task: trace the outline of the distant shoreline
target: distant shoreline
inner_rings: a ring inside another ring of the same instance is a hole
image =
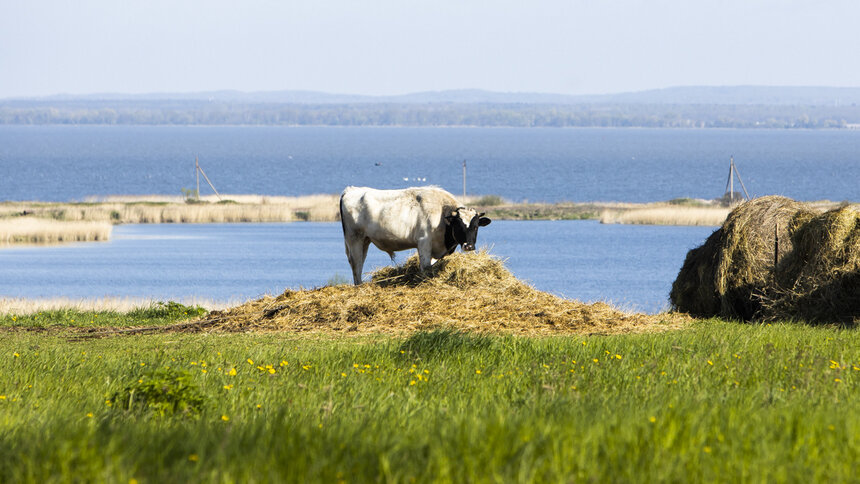
[[[258,223],[335,222],[339,220],[338,194],[323,194],[295,197],[252,195],[224,195],[221,200],[212,194],[197,200],[187,200],[180,196],[158,195],[119,195],[90,198],[83,202],[0,202],[0,247],[31,245],[48,245],[61,243],[108,241],[114,225],[177,223],[203,224],[212,223]],[[514,203],[495,195],[466,196],[462,202],[484,213],[493,220],[596,220],[608,224],[721,226],[731,208],[714,200],[684,199],[645,203],[598,202]],[[812,208],[824,211],[845,204],[827,201],[808,202]]]
[[[256,223],[335,222],[339,220],[338,194],[321,194],[295,197],[252,195],[223,195],[220,200],[214,195],[205,196],[198,200],[186,200],[179,196],[149,195],[92,197],[84,202],[64,202],[12,201],[0,202],[0,247],[25,244],[51,244],[69,242],[109,240],[112,226],[124,224],[195,223]],[[494,195],[464,197],[461,201],[495,220],[598,220],[602,223],[623,224],[720,226],[731,209],[712,200],[684,199],[646,203],[600,202],[515,203]],[[815,208],[825,210],[841,204],[835,202],[808,202]]]

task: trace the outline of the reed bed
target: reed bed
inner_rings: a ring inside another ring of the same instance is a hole
[[[94,222],[68,222],[45,219],[37,219],[29,217],[20,217],[12,219],[0,219],[0,246],[16,244],[51,244],[71,242],[108,241],[113,228],[110,223]]]
[[[317,195],[298,197],[270,197],[255,195],[224,195],[224,201],[202,197],[200,203],[186,203],[181,197],[161,196],[126,196],[106,197],[104,201],[76,203],[8,202],[0,204],[0,219],[19,217],[23,215],[37,218],[67,221],[91,221],[117,224],[130,223],[138,224],[159,223],[198,223],[289,222],[297,220],[310,221],[337,221],[339,217],[338,195]]]
[[[619,210],[604,210],[600,216],[601,223],[616,224],[678,225],[691,226],[719,226],[723,223],[730,212],[730,208],[717,206],[709,207],[704,207],[676,205],[666,206],[649,206],[642,208]]]

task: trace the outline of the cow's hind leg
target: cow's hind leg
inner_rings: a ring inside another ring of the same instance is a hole
[[[360,285],[362,281],[362,272],[368,249],[370,243],[370,239],[365,237],[357,237],[349,241],[345,241],[346,253],[352,270],[354,282],[355,285]]]

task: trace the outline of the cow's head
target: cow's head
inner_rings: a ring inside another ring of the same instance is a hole
[[[491,219],[484,217],[485,213],[477,213],[475,210],[463,207],[459,207],[450,214],[445,217],[448,228],[446,235],[450,234],[453,244],[447,244],[451,251],[458,243],[464,251],[471,251],[475,250],[478,228],[491,224]]]

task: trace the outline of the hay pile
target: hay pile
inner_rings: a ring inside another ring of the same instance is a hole
[[[731,212],[723,226],[712,234],[702,246],[689,252],[670,293],[670,299],[675,309],[697,316],[715,316],[746,320],[799,320],[853,324],[860,316],[860,215],[857,206],[845,206],[821,214],[807,205],[780,196],[769,196],[746,202]]]
[[[337,333],[382,333],[400,335],[422,330],[444,328],[475,332],[511,333],[529,335],[579,333],[597,333],[601,334],[658,331],[678,328],[690,320],[682,315],[650,315],[624,313],[604,303],[586,304],[557,297],[537,290],[515,278],[498,259],[484,252],[467,254],[455,253],[438,262],[423,276],[419,270],[417,257],[413,256],[401,266],[383,268],[373,274],[372,281],[357,287],[344,285],[307,290],[289,290],[276,297],[266,297],[228,310],[211,313],[196,325],[198,329],[225,331],[275,331]]]

